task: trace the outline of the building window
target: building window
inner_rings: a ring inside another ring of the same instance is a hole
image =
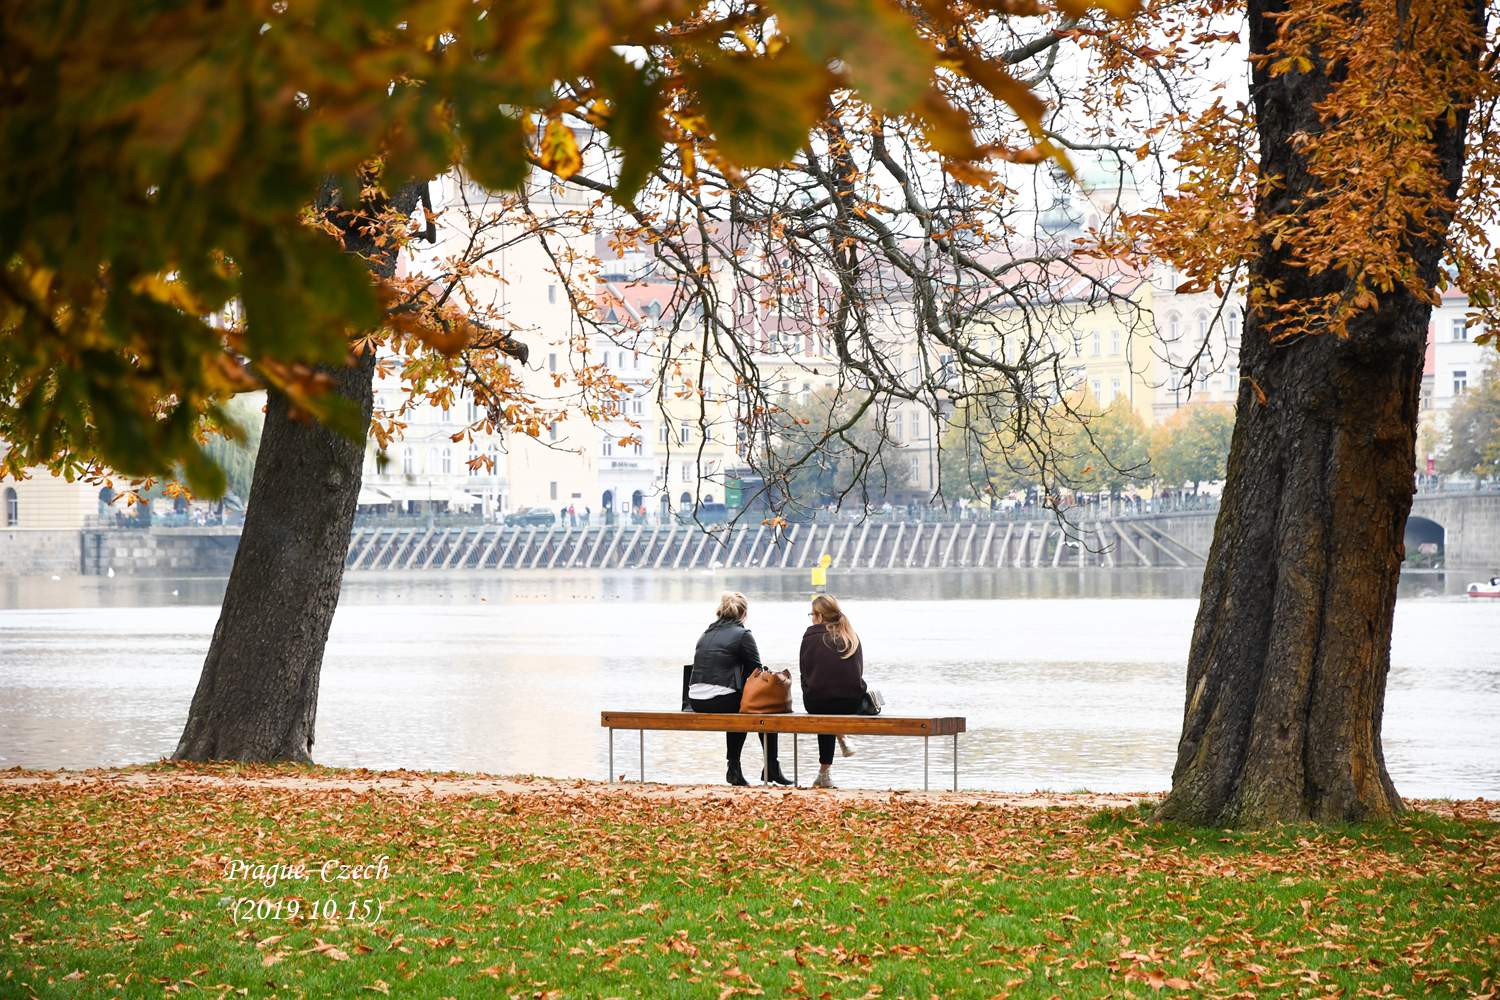
[[[1452,340],[1457,341],[1468,341],[1468,331],[1465,318],[1456,318],[1452,320]]]
[[[669,425],[664,421],[660,426],[659,431],[659,436],[660,442],[664,444],[668,442],[669,434]]]
[[[902,441],[903,424],[899,413],[893,415],[889,423],[891,439],[897,442]]]
[[[424,468],[424,473],[430,476],[436,473],[438,466],[438,452],[436,448],[429,448],[427,454],[426,464]]]
[[[685,444],[690,442],[691,433],[689,424],[685,421],[680,424],[680,442]]]
[[[703,432],[703,437],[705,442],[713,441],[713,428],[711,424],[705,424]]]
[[[486,453],[489,460],[486,470],[487,474],[493,475],[498,474],[499,462],[499,449],[497,444],[490,444]]]
[[[921,439],[921,413],[918,411],[911,414],[911,439],[914,441]]]
[[[1233,344],[1238,341],[1240,331],[1239,328],[1240,317],[1237,311],[1230,311],[1227,315],[1227,336],[1229,343]]]
[[[1074,357],[1081,357],[1083,352],[1082,338],[1075,336],[1073,341],[1074,353]]]
[[[1101,385],[1100,381],[1096,379],[1091,381],[1091,391],[1095,399],[1098,400],[1101,395]]]
[[[1433,392],[1432,377],[1428,376],[1423,379],[1420,398],[1420,407],[1422,411],[1430,411],[1433,406]]]
[[[1179,337],[1179,316],[1174,312],[1168,314],[1168,339],[1174,341]]]
[[[1200,312],[1196,315],[1198,337],[1200,342],[1207,337],[1209,324],[1209,318],[1206,312]]]
[[[618,366],[620,370],[624,370],[626,366],[625,352],[621,350],[618,354]]]
[[[680,468],[680,478],[682,482],[688,482],[692,480],[692,464],[688,462],[682,462]]]
[[[1118,378],[1111,381],[1112,399],[1121,396],[1121,382]]]
[[[548,300],[549,304],[555,304],[556,300],[556,293],[557,289],[555,284],[550,284],[548,287]]]
[[[1111,338],[1111,354],[1116,355],[1121,354],[1120,347],[1120,330],[1113,330]]]
[[[558,421],[551,421],[549,424],[549,440],[556,441],[558,434]]]
[[[452,475],[452,452],[451,448],[444,448],[442,454],[442,473],[445,475]]]
[[[920,461],[919,456],[914,455],[909,458],[909,472],[912,485],[920,485]]]
[[[643,443],[637,440],[633,445],[633,453],[637,456],[641,456],[643,453]]]
[[[479,474],[479,461],[480,452],[477,443],[471,442],[469,446],[468,455],[467,474],[472,477]]]
[[[1101,353],[1101,337],[1100,332],[1096,331],[1092,333],[1091,342],[1091,352],[1092,356],[1099,356]]]
[[[557,370],[557,357],[556,353],[549,353],[548,360],[548,371],[554,374]]]
[[[406,475],[412,475],[415,473],[414,460],[414,453],[412,447],[407,447],[403,449],[402,460],[402,472]]]
[[[606,457],[612,456],[614,452],[614,443],[613,439],[606,437],[601,444],[601,454]]]
[[[14,527],[19,525],[19,512],[18,497],[15,488],[7,488],[4,495],[5,509],[5,522],[7,527]]]
[[[1453,395],[1457,396],[1463,393],[1467,388],[1467,374],[1466,370],[1453,370]]]
[[[557,482],[553,481],[549,483],[550,493],[550,499],[554,501],[558,499],[558,486]]]

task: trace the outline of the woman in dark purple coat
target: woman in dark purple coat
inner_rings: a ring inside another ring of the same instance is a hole
[[[863,657],[860,641],[836,600],[829,595],[819,595],[812,600],[811,623],[801,640],[800,671],[804,710],[810,714],[854,715],[859,713],[866,689],[863,679]],[[818,740],[820,771],[812,787],[834,788],[830,773],[836,736],[820,734]]]

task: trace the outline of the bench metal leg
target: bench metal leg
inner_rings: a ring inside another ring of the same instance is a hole
[[[958,792],[958,746],[959,738],[957,733],[953,733],[953,791]]]
[[[640,782],[644,785],[644,728],[640,731]]]
[[[608,730],[609,736],[609,770],[607,776],[607,782],[612,783],[616,780],[613,773],[614,769],[614,753],[613,740],[614,730],[612,727]]]
[[[924,737],[924,791],[929,790],[929,774],[930,752],[930,737]]]
[[[797,734],[793,732],[794,783],[794,787],[800,787],[799,783],[798,768],[798,751]]]

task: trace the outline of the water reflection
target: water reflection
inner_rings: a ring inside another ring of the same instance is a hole
[[[721,589],[742,589],[752,598],[751,624],[769,663],[792,667],[805,618],[806,574],[569,573],[351,577],[333,627],[323,677],[315,756],[328,765],[433,768],[600,778],[607,772],[607,737],[597,724],[603,708],[674,708],[684,662]],[[833,581],[867,646],[867,674],[897,712],[965,715],[971,731],[960,740],[960,784],[971,788],[1135,791],[1167,788],[1181,719],[1184,663],[1199,579],[1191,571],[1025,571],[861,574]],[[217,614],[223,580],[89,579],[1,584],[0,765],[79,767],[153,760],[174,748]],[[1385,721],[1386,754],[1399,789],[1409,796],[1500,794],[1500,676],[1493,653],[1500,607],[1445,595],[1454,584],[1435,574],[1403,579]],[[645,734],[646,778],[664,781],[722,781],[723,739],[713,734]],[[921,787],[922,741],[869,738],[835,768],[841,785]],[[635,733],[616,736],[616,774],[637,775],[640,749]],[[935,739],[930,749],[933,787],[951,782],[951,742]],[[798,741],[805,783],[816,755],[812,739]],[[745,751],[746,774],[758,772],[761,754],[752,740]]]

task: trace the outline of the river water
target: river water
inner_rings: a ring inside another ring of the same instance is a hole
[[[676,709],[683,665],[723,589],[741,589],[751,600],[750,624],[768,664],[794,670],[808,599],[806,573],[661,573],[628,572],[361,575],[347,579],[324,662],[314,756],[332,766],[435,769],[602,779],[609,769],[602,709]],[[1014,791],[1160,791],[1169,787],[1184,698],[1185,663],[1199,581],[1191,570],[1039,570],[859,574],[830,581],[865,644],[866,680],[885,694],[892,714],[963,715],[969,730],[959,742],[960,787]],[[173,752],[217,617],[223,579],[122,578],[0,580],[0,767],[84,767],[149,762]],[[1466,576],[1451,574],[1406,577],[1398,603],[1384,725],[1385,756],[1399,791],[1417,797],[1500,797],[1500,602],[1463,598]],[[644,739],[647,780],[715,783],[724,779],[722,735],[647,732]],[[855,739],[857,755],[834,766],[843,787],[922,787],[923,745],[920,739]],[[634,732],[615,736],[615,775],[639,776],[640,739]],[[952,783],[951,740],[937,738],[930,747],[933,788]],[[803,784],[816,767],[813,740],[798,743]],[[760,752],[751,740],[744,757],[747,776],[759,770]],[[783,737],[783,767],[791,773],[790,737]]]

